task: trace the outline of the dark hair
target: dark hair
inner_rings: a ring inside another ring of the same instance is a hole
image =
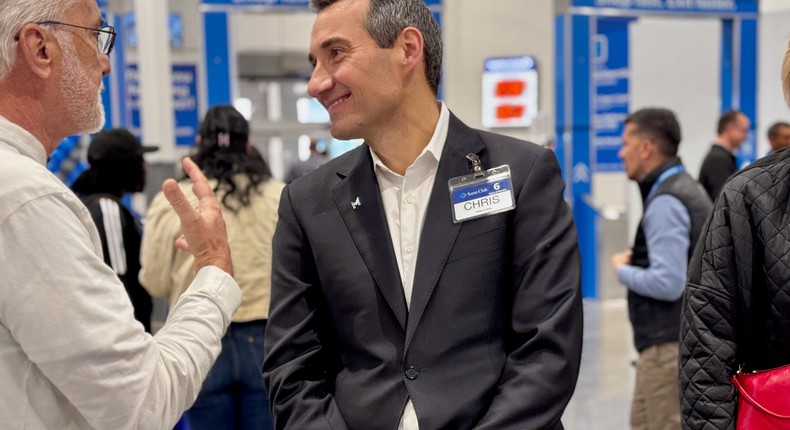
[[[725,130],[728,125],[737,123],[742,114],[740,111],[734,110],[730,110],[726,112],[719,118],[717,126],[717,134],[722,134]]]
[[[774,138],[778,135],[779,131],[782,127],[790,127],[790,124],[780,121],[775,123],[770,126],[767,132],[767,136],[770,140]]]
[[[199,131],[200,140],[197,153],[190,157],[198,165],[206,176],[218,180],[213,192],[222,195],[221,204],[234,213],[241,209],[231,203],[231,197],[235,198],[243,208],[250,205],[250,195],[253,189],[257,193],[259,184],[271,178],[271,173],[268,166],[256,149],[249,146],[249,123],[234,107],[227,105],[214,106],[206,113]],[[236,182],[236,175],[245,175],[249,181],[242,190]]]
[[[676,156],[681,138],[681,132],[679,123],[674,113],[668,109],[658,108],[644,108],[630,114],[625,120],[625,124],[634,124],[636,133],[651,139],[663,155],[671,157]]]
[[[146,171],[143,156],[139,155],[114,162],[93,165],[80,174],[70,188],[78,195],[88,195],[102,193],[110,194],[119,197],[128,192],[139,192],[143,190],[145,183]]]
[[[363,24],[368,32],[380,48],[391,48],[401,31],[408,27],[415,27],[422,33],[424,40],[424,53],[426,78],[434,94],[438,94],[442,63],[442,42],[440,29],[431,12],[422,0],[370,0],[369,10]],[[328,7],[343,0],[311,0],[311,5],[314,10],[319,13]]]

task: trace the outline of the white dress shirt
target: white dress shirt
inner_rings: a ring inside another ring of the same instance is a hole
[[[402,282],[407,306],[410,306],[415,271],[422,229],[428,204],[435,179],[441,155],[447,136],[449,124],[449,111],[444,103],[440,103],[440,116],[430,141],[403,176],[392,171],[385,165],[371,148],[371,154],[373,159],[384,208]],[[411,400],[408,399],[397,430],[419,430],[416,413]]]
[[[133,317],[133,308],[123,285],[113,270],[104,263],[99,235],[88,211],[75,195],[45,167],[46,155],[43,145],[24,129],[0,117],[0,265],[0,427],[5,430],[82,429],[171,429],[182,413],[194,402],[203,381],[221,349],[220,340],[241,300],[241,293],[233,278],[216,267],[206,267],[199,272],[190,289],[172,310],[165,326],[152,338]]]

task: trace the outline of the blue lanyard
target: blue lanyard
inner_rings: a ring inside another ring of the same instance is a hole
[[[646,199],[649,200],[660,185],[667,179],[672,176],[680,173],[684,171],[684,167],[681,165],[677,165],[662,173],[656,181],[652,187]]]

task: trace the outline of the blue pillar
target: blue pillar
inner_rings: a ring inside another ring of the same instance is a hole
[[[106,128],[114,127],[128,127],[131,122],[127,114],[126,85],[126,80],[125,43],[127,36],[124,24],[125,15],[113,15],[111,21],[116,31],[116,37],[115,44],[113,49],[111,62],[113,68],[109,77],[110,79],[105,78],[105,89],[110,90],[104,92],[111,94],[110,104],[112,112],[107,115]]]
[[[724,19],[722,22],[721,67],[720,76],[721,80],[720,85],[721,103],[720,110],[722,113],[733,108],[733,85],[734,29],[734,19]]]
[[[597,296],[597,235],[596,215],[593,208],[586,201],[591,194],[591,112],[590,92],[591,88],[591,51],[592,17],[580,15],[557,16],[556,26],[557,54],[556,59],[557,89],[556,109],[557,141],[555,146],[566,183],[570,188],[566,193],[573,209],[573,213],[579,235],[579,243],[582,261],[582,296],[593,298]]]
[[[738,157],[741,165],[755,161],[756,157],[757,101],[757,67],[758,43],[757,38],[758,28],[757,19],[740,19],[739,45],[740,45],[738,62],[740,70],[738,87],[739,93],[740,110],[751,119],[748,139],[741,146]]]
[[[749,135],[738,151],[738,165],[743,166],[754,161],[756,157],[756,136],[757,102],[756,98],[757,86],[757,35],[758,27],[756,18],[746,18],[722,19],[721,85],[721,113],[734,108],[739,110],[749,117],[750,121]]]
[[[204,38],[206,71],[207,99],[209,107],[221,104],[232,104],[230,44],[229,43],[228,13],[223,12],[208,12],[203,14],[204,22]]]

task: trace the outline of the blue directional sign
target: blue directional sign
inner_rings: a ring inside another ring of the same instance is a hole
[[[621,135],[624,121],[629,111],[629,80],[630,73],[628,57],[628,18],[616,18],[600,17],[597,21],[593,55],[592,77],[593,100],[592,143],[595,153],[594,172],[615,172],[624,170],[618,155],[621,145]]]
[[[587,7],[615,9],[634,11],[669,12],[686,14],[691,13],[714,14],[719,15],[723,13],[758,13],[758,0],[571,0],[571,7]]]
[[[196,65],[192,64],[173,64],[172,69],[173,104],[176,145],[189,146],[193,144],[197,133],[199,124]],[[127,64],[125,72],[127,113],[129,117],[126,122],[130,130],[135,136],[140,137],[140,116],[139,83],[138,68],[136,64]]]

